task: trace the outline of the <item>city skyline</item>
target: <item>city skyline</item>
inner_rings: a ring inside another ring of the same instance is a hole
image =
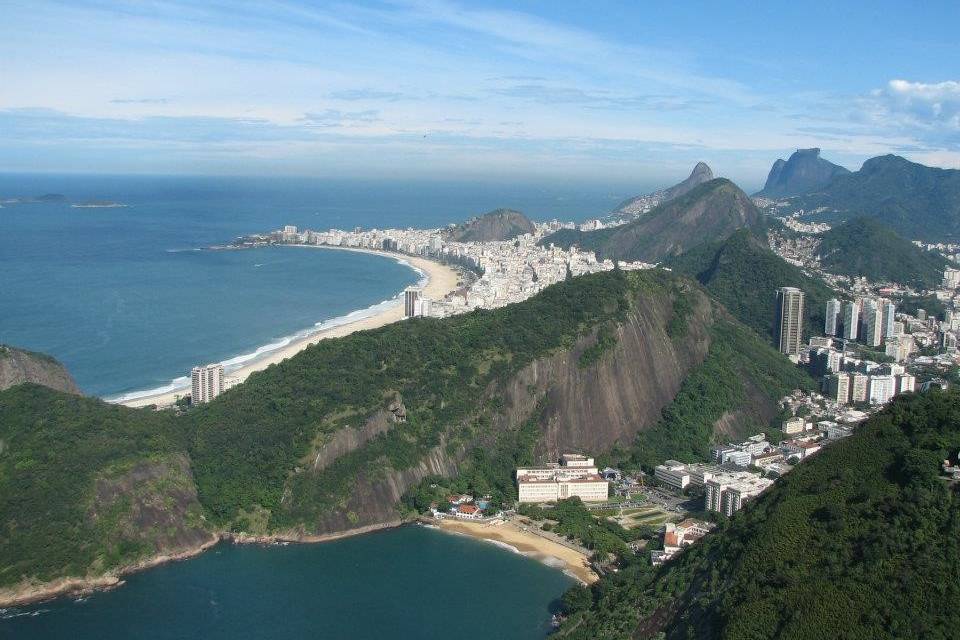
[[[498,2],[480,6],[440,0],[318,6],[296,2],[221,4],[90,2],[4,2],[0,46],[5,80],[0,95],[0,171],[315,175],[320,176],[573,178],[664,184],[684,175],[700,159],[749,189],[760,186],[772,161],[800,147],[823,147],[824,155],[854,170],[869,156],[893,152],[933,166],[960,167],[960,62],[951,31],[958,11],[954,4],[790,7],[782,2],[746,9],[700,5],[669,7],[559,4],[527,5],[520,11]]]

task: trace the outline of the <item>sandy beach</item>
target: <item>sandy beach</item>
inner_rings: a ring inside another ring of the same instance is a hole
[[[327,329],[320,330],[252,361],[236,369],[225,373],[226,378],[238,384],[254,373],[286,359],[323,339],[342,337],[357,331],[377,328],[401,320],[403,316],[403,304],[401,298],[395,304],[374,315]],[[363,249],[306,245],[316,249],[353,251],[384,256],[393,259],[402,259],[425,274],[427,281],[423,288],[425,297],[437,300],[456,289],[459,275],[450,267],[423,258]],[[190,389],[182,388],[158,394],[119,401],[119,404],[131,407],[142,407],[153,405],[164,407],[174,404],[178,398],[186,394]]]
[[[516,523],[509,521],[496,524],[450,519],[442,519],[435,524],[442,530],[506,544],[514,548],[524,555],[540,560],[548,564],[562,569],[585,584],[591,584],[599,579],[590,567],[587,556],[572,549],[524,530]]]

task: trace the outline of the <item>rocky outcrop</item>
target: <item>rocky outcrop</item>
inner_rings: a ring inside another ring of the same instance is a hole
[[[689,176],[681,182],[671,187],[659,190],[651,193],[633,197],[619,204],[613,211],[609,217],[616,220],[629,220],[635,218],[659,205],[669,202],[684,195],[700,185],[714,179],[714,175],[710,167],[705,162],[698,162]]]
[[[28,382],[38,384],[61,391],[74,394],[80,394],[80,390],[66,368],[57,360],[49,356],[20,349],[0,344],[0,390]]]
[[[535,232],[535,228],[532,222],[523,214],[514,210],[501,208],[470,220],[450,230],[448,234],[450,240],[461,242],[486,242],[511,240],[521,235]]]
[[[821,158],[819,147],[808,149],[799,149],[792,154],[788,160],[778,159],[771,168],[764,187],[757,195],[770,198],[790,197],[815,192],[827,186],[835,177],[851,173],[847,169]]]

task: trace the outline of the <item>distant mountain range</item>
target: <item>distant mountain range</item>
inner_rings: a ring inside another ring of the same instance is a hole
[[[835,227],[823,235],[819,253],[822,267],[828,272],[840,275],[864,276],[874,283],[890,281],[925,289],[935,288],[941,281],[945,267],[954,266],[941,255],[923,250],[897,234],[890,228],[873,218],[859,217]]]
[[[609,220],[631,220],[652,209],[684,195],[698,186],[714,179],[714,175],[710,167],[705,162],[698,162],[695,166],[689,177],[674,186],[643,195],[633,197],[619,204],[608,217]]]
[[[793,199],[793,207],[816,212],[815,217],[826,221],[844,220],[855,217],[866,216],[876,218],[907,238],[939,242],[960,241],[960,170],[934,168],[912,162],[895,155],[886,155],[867,160],[859,171],[837,176],[825,187]]]
[[[449,230],[448,235],[451,240],[461,242],[486,242],[510,240],[524,234],[532,233],[536,230],[534,225],[523,213],[510,209],[500,208],[470,220]]]
[[[628,224],[589,232],[564,229],[541,240],[544,245],[551,243],[567,248],[576,244],[581,250],[595,251],[600,258],[633,261],[657,262],[669,256],[681,254],[706,241],[723,239],[742,228],[759,226],[763,216],[747,195],[730,180],[718,178],[699,185],[684,195],[662,204]]]
[[[792,154],[788,160],[778,159],[773,165],[768,175],[764,188],[755,195],[771,198],[777,198],[801,195],[817,191],[828,185],[835,177],[851,173],[847,169],[821,158],[819,147],[808,149],[799,149]]]

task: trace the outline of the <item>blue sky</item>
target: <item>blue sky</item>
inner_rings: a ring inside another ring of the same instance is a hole
[[[825,156],[855,169],[867,157],[892,152],[936,166],[960,167],[960,47],[956,46],[960,2],[740,3],[567,2],[492,3],[437,0],[360,3],[172,1],[143,2],[0,0],[0,171],[53,171],[344,176],[665,182],[684,176],[698,159],[750,189],[761,184],[772,161],[799,147],[820,146]]]

